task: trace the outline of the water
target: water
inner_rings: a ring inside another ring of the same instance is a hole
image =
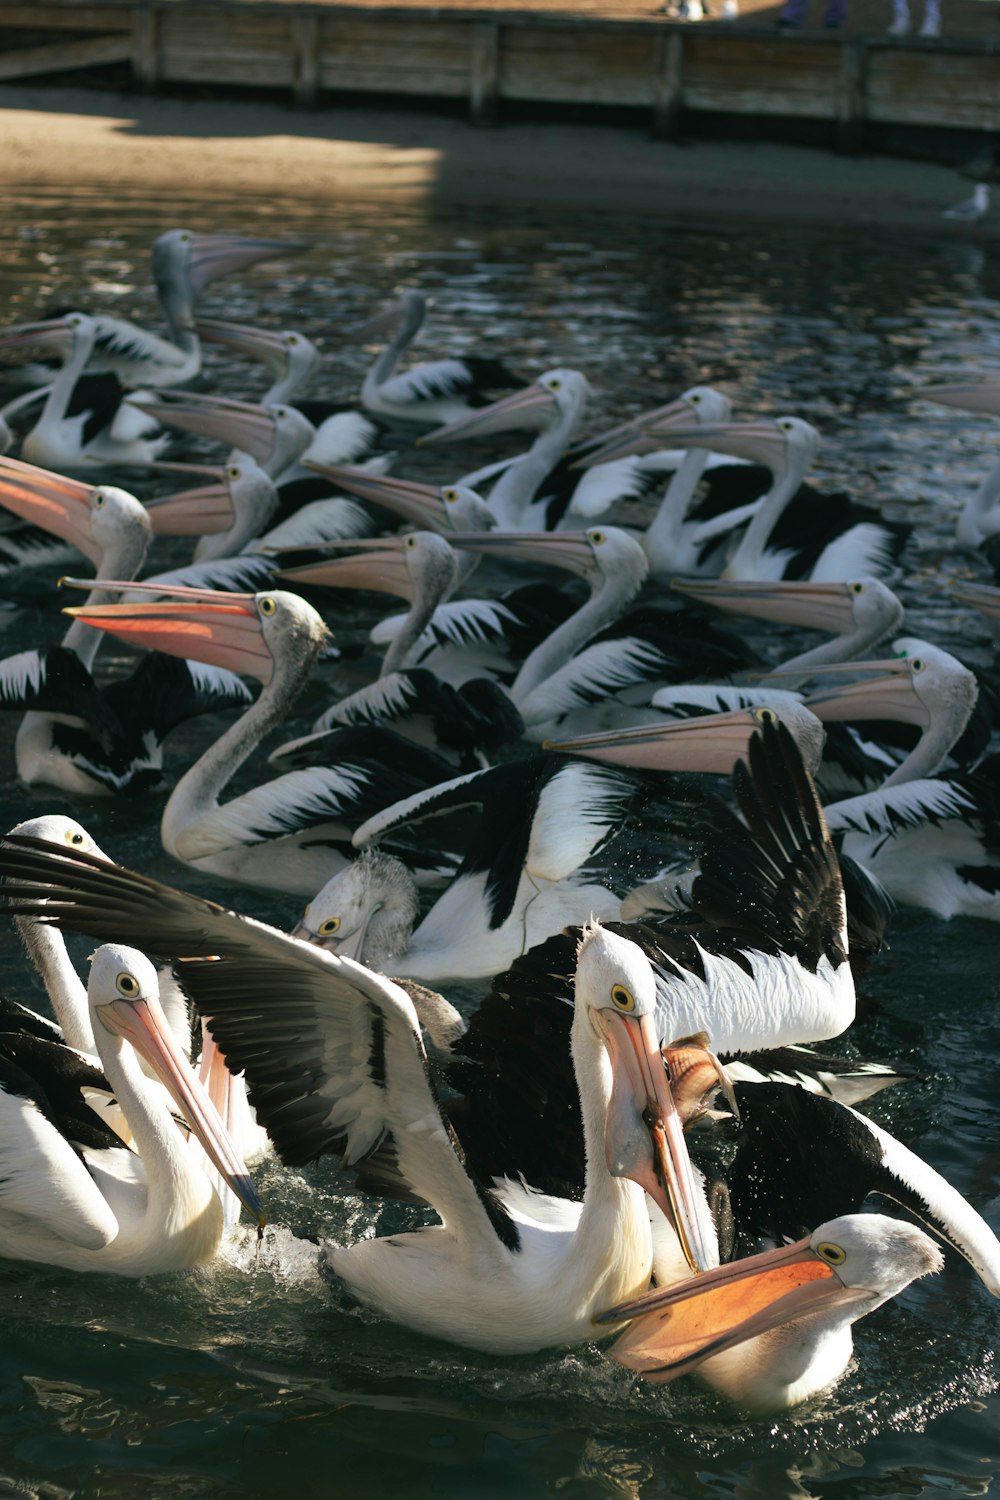
[[[534,1497],[737,1497],[742,1500],[989,1494],[1000,1465],[996,1356],[1000,1309],[960,1262],[857,1326],[858,1363],[833,1393],[781,1420],[745,1422],[691,1381],[660,1389],[642,1387],[592,1348],[507,1360],[456,1350],[376,1320],[324,1282],[309,1235],[345,1240],[405,1224],[407,1212],[345,1196],[327,1163],[300,1176],[271,1165],[261,1181],[275,1223],[258,1252],[248,1233],[210,1270],[155,1281],[118,1283],[0,1261],[0,1493],[47,1496],[277,1496]],[[1000,445],[1000,427],[908,401],[911,386],[973,368],[996,369],[1000,355],[1000,273],[974,242],[897,243],[888,235],[735,233],[727,239],[594,217],[483,221],[259,199],[106,202],[98,193],[22,193],[0,223],[0,322],[77,304],[157,321],[145,263],[153,235],[173,225],[309,235],[308,253],[208,290],[207,314],[267,319],[323,337],[330,395],[357,390],[365,354],[338,343],[336,326],[362,317],[401,284],[419,285],[436,299],[420,355],[466,349],[501,355],[528,377],[559,364],[586,371],[610,423],[701,381],[722,386],[739,413],[796,411],[826,434],[818,475],[919,526],[903,588],[910,632],[926,634],[981,666],[992,659],[982,626],[949,598],[950,578],[982,575],[979,563],[952,550],[953,517]],[[960,1186],[995,1227],[1000,1224],[1000,1024],[995,1011],[994,928],[904,915],[867,985],[881,1002],[877,1018],[856,1030],[861,1052],[906,1058],[928,1075],[926,1083],[878,1097],[871,1112]],[[73,811],[113,856],[191,888],[200,884],[161,854],[155,834],[163,793],[139,802],[77,804],[15,784],[11,720],[0,719],[0,827],[42,811]],[[56,614],[15,613],[4,629],[3,654],[62,632]],[[261,390],[260,378],[211,353],[208,365],[234,395]],[[9,990],[38,1003],[15,942],[1,933]],[[456,475],[437,454],[405,452],[398,469],[446,482]],[[295,904],[242,891],[240,908],[287,924]],[[169,756],[180,767],[212,732],[204,722],[183,731]],[[330,673],[307,696],[291,730],[305,727],[333,693]],[[358,635],[357,620],[338,624],[343,640]]]

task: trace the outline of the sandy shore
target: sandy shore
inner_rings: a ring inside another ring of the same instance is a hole
[[[688,225],[727,225],[765,221],[891,230],[910,235],[1000,238],[1000,212],[995,210],[976,228],[941,219],[941,209],[968,195],[970,185],[949,168],[883,157],[843,158],[822,150],[759,143],[691,142],[679,145],[654,142],[630,127],[524,123],[479,130],[457,120],[400,111],[341,109],[305,114],[275,102],[211,102],[24,86],[0,88],[0,183],[9,186],[92,185],[120,191],[141,187],[166,194],[182,189],[373,202],[392,200],[401,204],[590,208]]]

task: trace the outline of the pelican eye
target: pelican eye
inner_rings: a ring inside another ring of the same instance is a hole
[[[442,490],[442,499],[448,503],[452,503],[458,500],[458,493],[456,489],[452,488],[447,488]]]
[[[84,842],[84,836],[80,831],[68,830],[65,835],[66,843],[73,845],[82,845]]]
[[[104,507],[106,496],[100,491],[96,491],[93,496],[93,505],[96,510]]]
[[[552,391],[556,391],[560,389],[562,385],[562,381],[557,377],[551,379],[548,383],[548,388]]]
[[[277,605],[275,600],[271,596],[263,595],[258,601],[258,608],[261,615],[268,618],[274,616],[277,611]]]
[[[140,985],[133,975],[126,971],[118,974],[115,981],[118,992],[127,999],[135,999],[140,993]]]
[[[325,936],[335,934],[339,929],[341,925],[341,919],[338,917],[333,917],[323,921],[317,929],[318,935]]]
[[[228,466],[226,471],[227,477],[231,480],[238,480],[241,476],[241,470],[239,466],[235,465]]]
[[[588,539],[592,545],[597,546],[603,545],[606,540],[606,534],[600,530],[593,530],[588,533]]]
[[[769,707],[760,707],[754,711],[754,716],[758,723],[777,723],[778,716],[774,709]]]
[[[614,984],[611,989],[611,999],[616,1008],[627,1013],[632,1013],[635,1009],[635,1000],[630,990],[619,984]]]
[[[687,398],[690,405],[697,405],[702,401],[702,397],[697,394],[692,394]]]
[[[865,584],[861,582],[855,582],[849,585],[850,592],[855,595],[859,595],[865,592]]]
[[[816,1252],[824,1261],[833,1266],[843,1265],[847,1258],[847,1252],[839,1245],[832,1242],[823,1242],[816,1246]]]
[[[922,673],[925,669],[925,665],[924,660],[918,657],[910,660],[909,664],[911,672],[915,674]]]
[[[287,342],[289,346],[294,347],[299,342],[298,335],[294,333],[289,333],[287,336]]]

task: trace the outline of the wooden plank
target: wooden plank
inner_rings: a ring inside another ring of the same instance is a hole
[[[1000,90],[997,86],[997,63],[994,57],[970,54],[960,58],[938,54],[928,48],[879,52],[873,51],[869,60],[867,95],[869,119],[882,123],[925,124],[985,130],[1000,130]]]
[[[651,132],[655,139],[669,139],[676,136],[683,97],[683,76],[684,34],[679,30],[657,36],[653,56],[653,101]]]
[[[841,63],[840,86],[837,103],[837,122],[836,143],[838,151],[845,154],[859,154],[864,148],[865,119],[867,106],[866,88],[867,72],[867,51],[861,43],[847,43],[841,49]]]
[[[150,5],[141,5],[133,12],[132,41],[132,69],[137,80],[144,89],[153,90],[160,80],[161,70],[160,37],[160,13]]]
[[[320,74],[323,87],[347,91],[411,94],[434,97],[468,98],[470,92],[469,27],[450,21],[419,23],[368,19],[359,21],[353,18],[336,23],[333,33],[325,25],[321,31]]]
[[[293,51],[293,95],[296,105],[305,108],[315,108],[319,101],[320,87],[319,46],[319,15],[315,12],[301,12],[292,16],[291,39]]]
[[[500,30],[494,22],[487,21],[473,24],[471,29],[470,82],[470,120],[477,125],[494,123],[498,115],[499,83]]]
[[[616,33],[604,35],[589,28],[572,33],[528,31],[518,25],[504,30],[500,75],[501,97],[552,102],[589,102],[601,105],[652,106],[654,93],[654,37]]]
[[[132,51],[132,39],[130,34],[120,32],[109,36],[89,38],[68,43],[59,43],[36,47],[17,49],[0,57],[0,80],[9,80],[49,73],[66,71],[89,66],[130,60]]]
[[[22,4],[18,5],[0,5],[0,27],[22,27],[34,29],[58,29],[80,31],[121,32],[128,24],[128,15],[123,13],[123,8],[94,7],[86,6],[75,7],[71,10],[51,8],[45,5]]]

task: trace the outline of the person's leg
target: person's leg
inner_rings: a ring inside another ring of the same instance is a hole
[[[888,29],[889,35],[906,35],[910,30],[911,22],[907,0],[893,0],[893,19]]]
[[[941,28],[940,7],[940,0],[925,0],[923,21],[918,34],[923,37],[937,37],[940,33]]]
[[[804,25],[807,17],[808,0],[786,0],[778,20],[778,25],[782,27],[800,27]]]
[[[824,25],[828,28],[838,28],[844,25],[847,14],[848,0],[827,0],[824,21]]]

